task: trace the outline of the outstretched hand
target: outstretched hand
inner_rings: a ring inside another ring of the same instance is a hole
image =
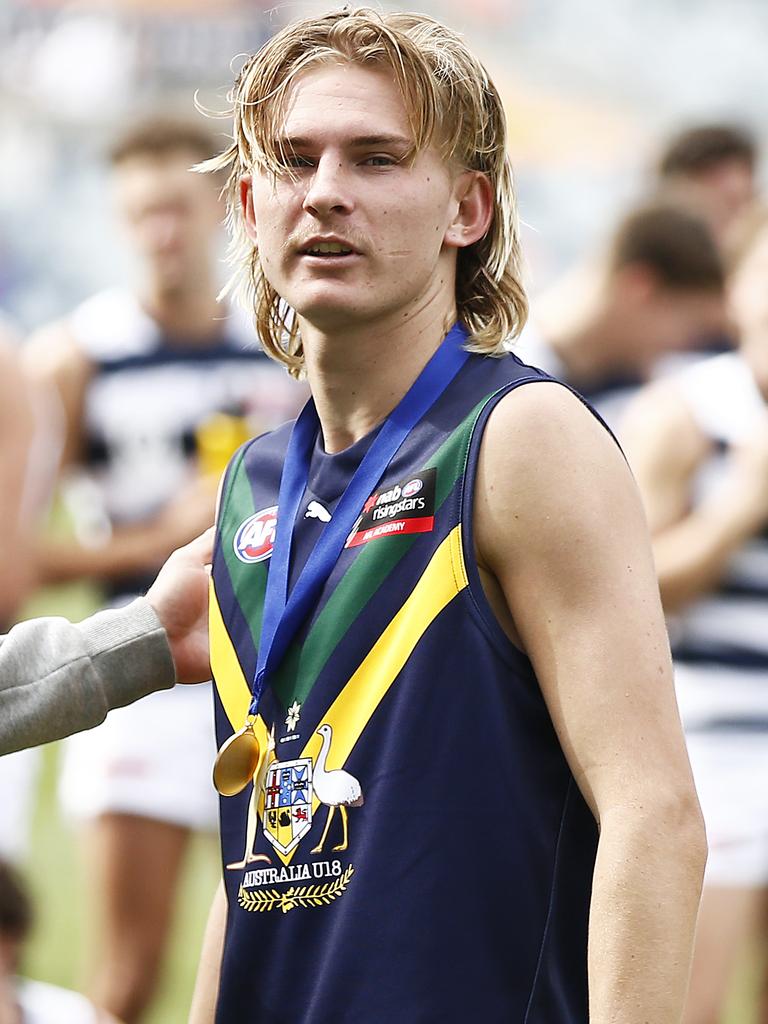
[[[210,528],[200,536],[171,554],[146,595],[165,629],[176,669],[177,682],[192,683],[210,679],[208,631],[208,592],[214,533],[214,529]]]

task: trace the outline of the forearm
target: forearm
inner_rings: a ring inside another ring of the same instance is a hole
[[[78,625],[56,618],[32,620],[15,626],[0,645],[0,754],[52,741],[99,724],[111,709],[123,706],[155,690],[172,686],[175,679],[174,663],[162,626],[148,602],[140,599],[126,608],[98,613]]]
[[[188,1024],[213,1024],[215,1017],[221,963],[223,951],[227,912],[226,893],[222,882],[215,894],[207,922]]]
[[[662,601],[667,612],[675,611],[715,587],[722,578],[731,555],[756,531],[754,525],[744,517],[740,517],[733,507],[713,503],[696,510],[680,522],[658,534],[654,539],[653,548]]]
[[[154,573],[177,545],[165,522],[152,522],[141,526],[117,528],[105,545],[89,547],[71,541],[45,544],[39,555],[40,578],[46,583],[58,583],[85,578],[102,581],[119,579],[147,573]]]
[[[643,809],[633,816],[624,810],[604,816],[594,876],[590,921],[589,954],[590,1024],[680,1024],[684,1008],[705,857],[704,831],[694,797],[687,806],[672,803],[665,809],[649,800],[642,800]]]

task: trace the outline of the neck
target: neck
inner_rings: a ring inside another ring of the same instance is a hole
[[[159,282],[148,282],[140,292],[140,300],[143,307],[170,338],[181,337],[185,342],[198,340],[205,341],[217,332],[217,319],[222,318],[222,309],[216,298],[216,291],[212,279],[196,280],[194,285],[188,282],[173,288],[163,287]]]
[[[599,274],[582,272],[577,282],[575,278],[568,284],[568,288],[545,294],[537,308],[537,319],[544,339],[554,350],[566,369],[569,378],[576,383],[587,382],[608,374],[631,371],[644,375],[645,367],[631,365],[626,353],[633,351],[626,343],[626,314],[619,314],[610,301],[605,285]]]
[[[375,322],[351,325],[327,331],[301,320],[301,331],[307,375],[322,428],[325,450],[330,453],[339,452],[359,440],[385,419],[403,397],[436,350],[457,318],[453,303],[448,304],[421,309],[405,320],[394,316]]]

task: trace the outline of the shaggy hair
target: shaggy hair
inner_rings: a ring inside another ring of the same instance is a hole
[[[244,64],[228,97],[234,122],[233,142],[221,155],[198,166],[199,171],[226,171],[227,221],[231,237],[229,257],[234,273],[224,292],[234,294],[254,317],[257,334],[267,353],[287,366],[292,375],[300,377],[304,363],[299,321],[264,276],[257,248],[247,236],[240,206],[239,181],[254,169],[276,175],[286,173],[285,153],[280,152],[280,127],[291,85],[302,72],[323,64],[345,62],[391,72],[402,94],[413,137],[413,155],[434,143],[446,160],[461,168],[485,173],[494,192],[494,218],[486,236],[458,253],[456,296],[458,316],[470,332],[469,350],[498,357],[506,353],[505,342],[519,334],[527,317],[528,305],[521,279],[521,251],[512,170],[507,151],[506,123],[500,96],[484,68],[459,36],[428,16],[409,13],[385,13],[365,8],[346,9],[289,24]]]

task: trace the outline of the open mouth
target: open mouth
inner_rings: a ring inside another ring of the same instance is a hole
[[[310,245],[302,250],[302,254],[315,257],[328,258],[335,258],[352,255],[355,252],[352,248],[341,243],[331,242],[318,242]]]

